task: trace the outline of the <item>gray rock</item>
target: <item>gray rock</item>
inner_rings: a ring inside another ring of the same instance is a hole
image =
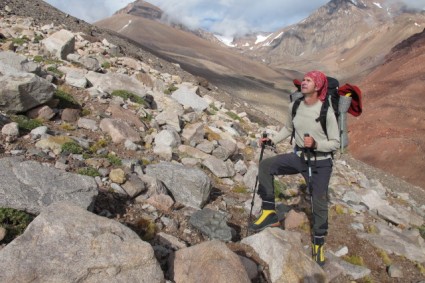
[[[349,276],[352,280],[357,280],[365,277],[371,274],[371,270],[365,267],[357,265],[352,264],[345,261],[336,256],[331,253],[326,252],[325,257],[329,261],[331,266],[334,266],[341,271],[343,275]]]
[[[79,118],[77,122],[77,126],[80,128],[87,129],[92,131],[96,131],[100,128],[97,126],[97,122],[95,120],[84,118]]]
[[[287,282],[328,282],[326,274],[319,265],[311,259],[311,257],[304,252],[301,243],[301,237],[300,233],[287,231],[277,228],[268,228],[256,234],[243,239],[241,242],[252,247],[257,253],[260,258],[267,263],[269,267],[270,277],[271,281],[280,283]]]
[[[60,59],[66,59],[67,55],[74,52],[75,44],[75,37],[73,33],[67,30],[61,29],[63,30],[58,31],[47,38],[42,40],[42,43],[45,49],[55,56]]]
[[[131,198],[133,198],[135,197],[146,190],[147,190],[146,184],[136,175],[134,174],[132,174],[122,186],[122,187]]]
[[[181,130],[180,123],[180,119],[178,113],[173,109],[168,109],[166,110],[165,110],[156,116],[155,119],[158,123],[158,124],[162,126],[163,125],[171,126],[173,128],[178,132],[182,131]]]
[[[6,136],[18,137],[19,135],[19,128],[18,123],[14,122],[12,122],[3,126],[1,130],[1,133]]]
[[[24,112],[39,105],[49,101],[53,96],[55,89],[53,85],[44,79],[30,73],[22,72],[5,65],[0,61],[0,85],[2,86],[0,89],[0,110],[10,113]]]
[[[245,185],[250,191],[254,191],[255,189],[255,185],[258,172],[258,168],[257,165],[253,164],[248,167],[248,171],[246,173],[243,178],[243,181]]]
[[[396,264],[393,264],[388,267],[388,273],[391,278],[403,278],[403,274],[401,266],[400,266]]]
[[[11,51],[7,51],[3,52],[0,52],[0,62],[20,71],[25,72],[37,74],[40,74],[41,69],[39,65],[33,62],[30,62],[27,57],[24,56]]]
[[[367,240],[373,245],[378,248],[383,250],[390,254],[394,254],[405,257],[411,260],[416,262],[425,263],[425,246],[424,239],[420,235],[418,230],[406,231],[397,231],[394,229],[392,229],[386,225],[381,223],[377,223],[374,225],[378,228],[379,232],[378,234],[374,234],[360,233],[356,236]]]
[[[184,84],[177,85],[178,89],[172,93],[171,97],[176,100],[181,104],[187,107],[191,107],[194,111],[201,112],[208,108],[208,103],[201,97],[196,93],[199,91],[199,88],[189,83],[182,83]]]
[[[146,174],[156,178],[164,183],[167,188],[172,194],[175,200],[190,207],[200,208],[205,204],[209,196],[211,189],[211,182],[208,176],[204,172],[197,168],[192,168],[167,162],[161,162],[163,163],[148,165],[146,169]]]
[[[189,223],[199,230],[210,239],[215,239],[220,240],[226,242],[232,240],[232,232],[231,228],[227,224],[227,218],[224,213],[207,208],[205,208],[192,214],[190,218]]]
[[[229,160],[225,162],[215,157],[212,156],[208,158],[204,160],[203,160],[202,164],[208,168],[214,175],[220,178],[232,177],[235,175],[235,171],[233,163]]]
[[[165,282],[160,266],[155,258],[151,245],[141,240],[137,234],[127,227],[116,221],[95,215],[77,206],[64,202],[59,202],[47,207],[28,227],[22,236],[17,238],[0,251],[0,271],[0,282],[26,282],[31,281],[48,282]]]
[[[57,201],[65,200],[73,203],[86,209],[91,209],[98,192],[96,183],[92,177],[74,174],[58,170],[54,168],[43,165],[35,161],[23,161],[18,158],[4,158],[0,160],[0,190],[0,207],[9,207],[35,214],[39,213],[41,209]]]
[[[141,138],[138,132],[131,127],[125,121],[114,119],[106,118],[101,120],[100,125],[101,130],[107,133],[111,136],[112,140],[115,144],[121,143],[128,139],[129,140],[136,143],[141,141]]]
[[[115,73],[111,73],[103,74],[89,71],[86,76],[87,79],[93,87],[102,92],[105,92],[110,94],[114,91],[119,90],[125,90],[130,92],[138,96],[143,97],[147,94],[147,88],[140,82],[136,79],[124,74]]]
[[[187,124],[183,130],[182,135],[182,140],[187,144],[192,145],[190,146],[195,146],[200,143],[204,141],[205,132],[203,123],[196,123],[194,124]]]
[[[223,243],[217,240],[209,241],[190,247],[178,250],[175,255],[172,265],[171,274],[174,282],[211,282],[230,283],[251,282],[238,256],[233,252]]]

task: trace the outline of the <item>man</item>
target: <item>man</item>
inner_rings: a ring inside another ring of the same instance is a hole
[[[333,110],[330,105],[326,118],[327,134],[323,131],[321,124],[316,120],[320,114],[322,103],[326,99],[327,87],[327,77],[319,71],[313,71],[306,74],[301,84],[301,92],[304,97],[297,110],[295,117],[292,120],[292,107],[295,102],[290,103],[288,114],[287,123],[275,137],[260,139],[259,143],[271,143],[275,144],[291,136],[294,130],[296,147],[294,152],[275,156],[264,160],[259,165],[259,172],[258,176],[259,184],[258,193],[262,199],[262,213],[249,228],[254,231],[260,231],[266,227],[279,225],[275,209],[273,175],[287,175],[301,173],[306,180],[307,185],[311,188],[313,220],[313,257],[320,265],[324,265],[324,255],[323,246],[328,227],[328,186],[332,171],[332,152],[339,148],[339,133],[337,121]],[[309,178],[309,164],[312,172]],[[311,160],[311,164],[306,163]]]

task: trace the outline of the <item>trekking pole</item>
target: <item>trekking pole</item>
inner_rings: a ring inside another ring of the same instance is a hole
[[[253,195],[251,203],[250,214],[249,213],[248,223],[248,225],[250,220],[251,220],[254,203],[255,196],[256,192],[256,190],[258,183],[258,174],[257,174],[254,188]],[[260,155],[259,160],[259,164],[262,160],[265,147],[266,146],[264,142],[262,142],[261,147]],[[263,131],[262,138],[267,138],[267,133]],[[247,230],[247,235],[248,233],[248,228]]]
[[[315,248],[316,244],[316,240],[314,236],[314,217],[313,198],[313,194],[311,184],[312,175],[311,158],[311,149],[309,148],[305,148],[305,151],[307,155],[308,176],[308,183],[307,185],[308,191],[310,194],[311,205],[312,219],[312,233],[313,241],[312,256],[314,260],[316,256]],[[309,137],[309,134],[305,132],[304,137]]]

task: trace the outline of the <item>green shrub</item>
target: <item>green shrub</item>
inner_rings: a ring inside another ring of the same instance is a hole
[[[9,243],[18,236],[22,234],[26,228],[34,218],[33,216],[22,211],[16,210],[12,208],[0,208],[0,226],[6,229],[7,233],[2,242]]]
[[[39,55],[35,55],[37,56],[34,56],[33,61],[37,63],[40,63],[44,61],[44,60],[43,56]]]
[[[164,90],[164,94],[167,94],[168,95],[172,93],[178,89],[174,84],[172,84],[168,86],[168,88]]]
[[[79,154],[83,153],[83,148],[78,144],[74,142],[66,142],[68,143],[64,143],[61,148],[63,153],[68,154]]]
[[[82,108],[81,115],[82,117],[87,116],[91,114],[91,110],[90,110],[86,108],[84,108],[83,110]]]
[[[352,256],[344,256],[344,260],[352,264],[360,266],[364,266],[364,261],[362,257],[360,256],[354,255],[350,255]]]
[[[142,97],[138,96],[135,94],[125,90],[114,90],[111,95],[114,96],[122,97],[125,100],[129,99],[131,101],[135,103],[137,103],[141,105],[145,105],[146,107],[146,103],[145,101]]]
[[[274,179],[274,190],[275,198],[279,199],[283,198],[283,193],[286,188],[286,185],[278,180],[276,179]]]
[[[20,46],[21,46],[29,41],[29,39],[28,38],[24,36],[25,37],[20,38],[16,38],[12,39],[13,44]]]
[[[92,167],[86,167],[78,169],[77,173],[81,175],[84,175],[94,177],[100,176],[100,174],[97,169],[96,169]]]
[[[101,66],[103,69],[109,69],[111,67],[111,63],[107,61],[106,61],[102,63]]]
[[[109,162],[113,165],[118,166],[122,165],[122,163],[121,159],[117,156],[112,154],[108,154],[106,158],[107,158]]]
[[[379,249],[378,251],[378,255],[380,256],[383,261],[383,263],[387,266],[391,265],[392,263],[392,262],[388,254],[383,250]]]
[[[42,35],[39,34],[35,35],[35,36],[33,40],[33,43],[38,43],[44,39],[44,37]]]
[[[238,115],[231,111],[227,111],[226,114],[227,115],[234,120],[242,121],[242,120]]]
[[[12,121],[17,123],[20,130],[26,131],[30,131],[34,129],[43,125],[43,123],[41,120],[37,119],[30,119],[27,117],[23,115],[13,115],[10,117]]]
[[[77,109],[81,108],[81,106],[75,98],[70,94],[60,89],[58,89],[55,91],[54,98],[55,98],[59,100],[58,108],[64,109],[67,108],[72,108]]]
[[[57,67],[53,66],[49,66],[47,69],[47,71],[53,73],[53,74],[59,76],[57,77],[61,77],[65,74],[59,70],[58,69]]]
[[[248,193],[248,191],[246,187],[247,186],[240,185],[235,186],[232,190],[233,192],[238,193],[244,193],[242,194]]]
[[[421,263],[417,262],[415,262],[415,266],[418,268],[419,272],[423,275],[425,275],[425,268]]]
[[[91,146],[90,145],[89,151],[93,153],[95,153],[100,149],[106,147],[108,145],[108,141],[102,138],[103,139],[100,139]]]
[[[425,225],[421,225],[423,226],[418,227],[420,234],[422,237],[423,238],[425,239]]]

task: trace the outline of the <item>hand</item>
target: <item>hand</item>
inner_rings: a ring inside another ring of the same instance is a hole
[[[265,146],[273,146],[273,143],[271,139],[267,137],[263,137],[259,139],[258,142],[258,146],[261,147],[264,145]]]
[[[309,136],[304,136],[304,147],[307,148],[315,148],[316,144],[316,143],[313,137]]]

